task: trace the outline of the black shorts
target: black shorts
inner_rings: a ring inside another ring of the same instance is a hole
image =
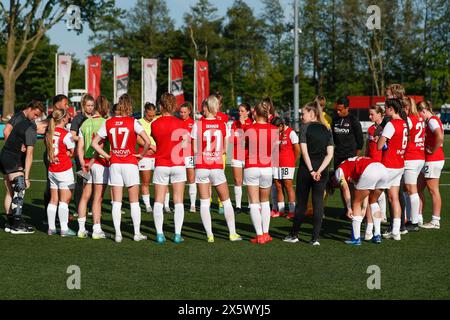
[[[4,175],[13,173],[18,172],[23,172],[25,165],[23,156],[6,150],[2,150],[0,153],[0,170]]]

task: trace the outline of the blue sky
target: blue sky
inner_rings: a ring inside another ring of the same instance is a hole
[[[59,45],[61,52],[72,54],[72,53],[80,60],[84,60],[89,54],[90,45],[88,39],[92,33],[87,27],[81,36],[72,31],[70,33],[66,28],[65,22],[61,22],[48,32],[48,34],[52,43]],[[183,15],[191,9],[189,8],[197,3],[197,0],[165,0],[169,9],[169,13],[171,17],[175,22],[177,26],[181,26],[183,23]],[[228,8],[232,6],[234,0],[210,0],[218,9],[220,15],[225,15]],[[260,15],[263,9],[263,5],[260,0],[244,0],[248,5],[254,9],[254,15]],[[126,9],[132,8],[136,2],[136,0],[116,0],[116,5],[121,8]],[[293,9],[291,9],[292,0],[280,0],[287,16],[289,16]]]

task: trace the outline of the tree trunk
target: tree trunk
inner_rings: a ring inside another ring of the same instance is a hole
[[[16,84],[16,80],[9,70],[6,70],[6,75],[3,79],[4,94],[3,101],[3,117],[5,117],[10,114],[14,112],[14,108],[16,96],[15,88]]]

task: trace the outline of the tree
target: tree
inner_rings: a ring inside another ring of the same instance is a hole
[[[16,84],[18,79],[28,67],[34,55],[39,44],[48,30],[49,30],[64,17],[66,11],[69,5],[77,5],[83,9],[81,12],[81,19],[86,22],[91,23],[94,17],[100,15],[114,7],[116,1],[112,0],[30,0],[20,3],[20,0],[11,0],[8,7],[0,2],[0,38],[0,44],[6,48],[5,60],[0,62],[0,74],[3,79],[4,90],[3,105],[3,112],[6,114],[13,112],[16,98]]]

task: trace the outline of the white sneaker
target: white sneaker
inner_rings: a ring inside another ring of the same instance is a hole
[[[102,231],[98,232],[93,232],[92,235],[92,239],[96,240],[105,239],[106,239],[106,234]]]
[[[386,239],[390,239],[398,241],[402,240],[401,239],[401,235],[399,234],[395,235],[391,232],[383,234],[383,237]]]
[[[195,205],[190,207],[190,211],[191,213],[195,213],[196,212],[196,208]]]
[[[93,216],[93,213],[92,212],[88,212],[88,216]]]
[[[145,236],[141,234],[138,234],[134,235],[134,241],[138,241],[136,242],[140,241],[147,240],[147,236]]]
[[[81,239],[89,238],[88,237],[89,233],[86,229],[85,231],[78,231],[77,233],[77,237]]]
[[[171,213],[171,211],[170,207],[164,207],[164,212],[167,213]]]
[[[115,235],[115,242],[117,243],[121,243],[122,241],[122,235]]]
[[[371,241],[373,237],[373,233],[365,233],[365,235],[364,240],[367,241]]]
[[[433,220],[430,222],[422,225],[421,227],[425,229],[440,229],[440,222],[438,221]]]
[[[310,240],[310,245],[315,246],[320,246],[320,245],[319,241],[313,241],[315,242],[311,241]]]
[[[151,206],[147,206],[149,207],[146,207],[146,212],[148,213],[152,213],[153,211]]]

